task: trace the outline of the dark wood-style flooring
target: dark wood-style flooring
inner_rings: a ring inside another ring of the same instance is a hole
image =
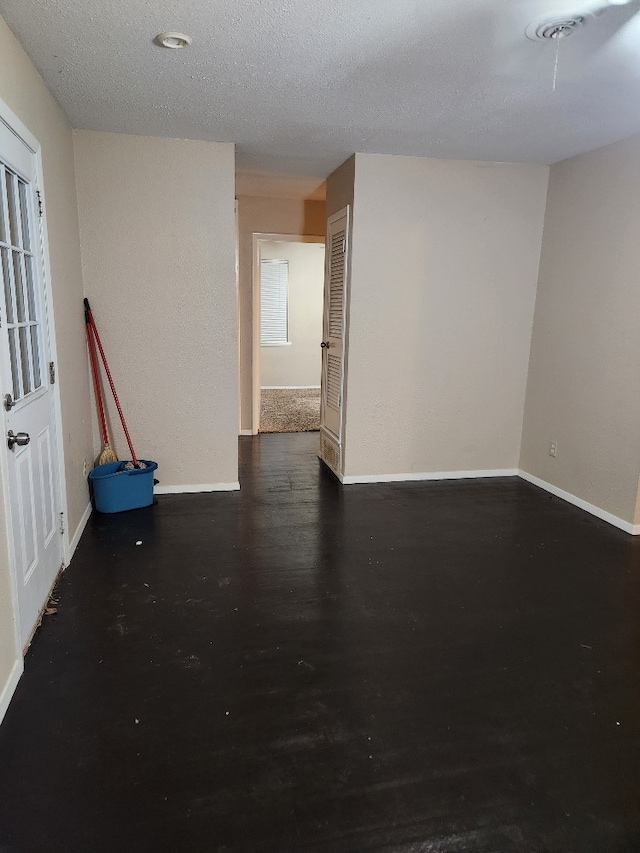
[[[517,479],[340,487],[315,459],[317,433],[241,438],[241,493],[161,497],[156,508],[93,518],[58,589],[59,612],[45,620],[26,659],[26,671],[0,732],[0,852],[93,853],[275,851],[446,853],[631,853],[640,849],[640,542]]]

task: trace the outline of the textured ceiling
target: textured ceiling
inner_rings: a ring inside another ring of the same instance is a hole
[[[274,172],[324,177],[354,151],[470,159],[550,163],[640,131],[640,15],[630,20],[640,3],[606,8],[586,29],[561,43],[556,92],[552,91],[555,44],[530,42],[523,34],[528,23],[553,13],[595,8],[593,0],[530,0],[229,0],[0,0],[0,12],[26,49],[75,128],[138,134],[237,142],[238,167],[250,173]],[[183,51],[155,47],[153,36],[169,29],[191,34],[194,44]]]

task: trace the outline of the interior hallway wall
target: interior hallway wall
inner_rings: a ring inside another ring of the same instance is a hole
[[[351,282],[344,474],[355,477],[433,474],[441,472],[515,470],[518,466],[527,372],[548,176],[548,167],[360,154],[327,182],[330,213],[349,198],[347,169],[354,174],[351,256]]]
[[[235,273],[234,146],[229,144],[76,131],[74,137],[83,267],[86,293],[90,297],[138,456],[159,462],[160,489],[227,487],[237,484],[237,299]],[[119,456],[130,456],[112,401],[108,402]]]
[[[68,522],[72,538],[88,505],[88,491],[82,468],[84,458],[91,459],[92,444],[89,384],[82,305],[83,290],[72,140],[71,130],[64,114],[46,87],[34,66],[1,17],[0,20],[0,97],[38,140],[42,148],[44,191],[49,241],[58,359],[57,370],[62,406]],[[6,535],[6,508],[0,492],[0,697],[21,657],[14,641],[14,617],[10,587],[9,557]]]
[[[252,278],[253,258],[253,233],[324,236],[326,231],[325,202],[291,198],[238,196],[238,273],[240,340],[240,392],[241,398],[240,428],[244,431],[251,431],[252,425],[253,341],[253,282]]]
[[[262,387],[320,386],[321,368],[321,352],[320,343],[322,339],[324,292],[324,243],[284,242],[261,241],[261,260],[288,260],[289,287],[288,296],[288,326],[289,346],[261,346],[260,357],[260,381]]]
[[[521,469],[631,524],[640,524],[638,485],[640,470],[640,345],[640,289],[638,282],[640,267],[640,135],[556,164],[551,170],[532,343],[522,445]],[[557,441],[557,457],[549,456],[549,442]]]

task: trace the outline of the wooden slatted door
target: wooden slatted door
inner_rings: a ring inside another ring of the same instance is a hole
[[[322,358],[321,427],[321,457],[337,473],[341,472],[342,424],[343,404],[347,293],[348,231],[349,209],[345,208],[328,219],[327,228],[325,266],[325,281]]]

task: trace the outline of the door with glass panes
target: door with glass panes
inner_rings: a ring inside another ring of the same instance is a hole
[[[49,333],[44,290],[44,267],[35,153],[0,120],[0,266],[2,277],[0,304],[0,391],[4,424],[13,552],[18,594],[20,633],[23,646],[28,642],[62,562],[61,507],[53,393],[49,375],[48,356]]]

